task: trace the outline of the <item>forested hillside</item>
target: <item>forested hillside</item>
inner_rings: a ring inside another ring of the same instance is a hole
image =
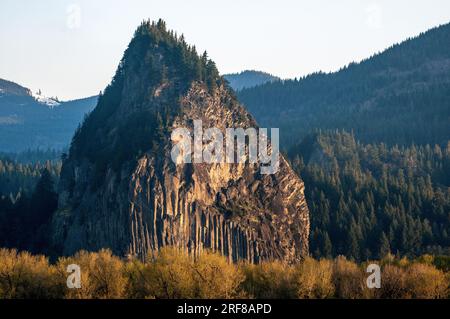
[[[306,194],[311,220],[310,252],[315,258],[343,256],[359,261],[383,257],[389,253],[412,257],[426,253],[449,255],[450,239],[450,25],[445,25],[422,34],[358,64],[352,64],[338,72],[329,74],[318,73],[299,80],[272,82],[238,92],[239,99],[248,107],[262,126],[280,128],[282,147],[286,150],[293,167],[305,182]],[[58,180],[61,167],[59,151],[30,151],[0,155],[0,247],[14,247],[35,252],[52,253],[45,236],[51,215],[56,208],[55,184]],[[87,156],[95,165],[93,177],[97,180],[105,174],[107,167],[118,169],[121,161],[134,159],[139,152],[148,147],[158,151],[158,139],[169,134],[162,129],[169,111],[164,104],[156,112],[139,114],[120,126],[117,138],[111,140],[106,128],[114,126],[118,118],[112,117],[104,121],[119,104],[124,72],[120,67],[113,81],[100,98],[99,107],[84,121],[85,131],[78,130],[72,145],[72,157]],[[204,55],[198,58],[193,47],[188,47],[182,38],[176,41],[166,35],[158,35],[158,41],[167,40],[170,45],[157,48],[164,51],[174,47],[174,70],[185,70],[172,78],[177,88],[194,79],[206,81],[210,89],[222,83],[215,65]],[[12,145],[12,149],[25,147],[21,140],[40,141],[41,135],[26,131],[15,122],[19,117],[0,115],[1,143]],[[16,95],[28,95],[27,90],[10,82],[4,82],[3,102],[32,98]],[[78,117],[91,106],[80,100],[80,108],[61,105],[56,109],[46,109],[44,114],[68,114],[72,111]],[[32,104],[17,107],[16,103],[0,110],[28,110],[35,115],[45,106]],[[45,126],[46,136],[67,135],[67,131],[52,131],[51,126]],[[140,36],[132,43],[138,48],[146,45]],[[40,125],[54,123],[59,118],[47,117]],[[168,90],[168,100],[175,101],[179,96]]]
[[[45,152],[29,152],[16,154],[4,155],[0,154],[0,196],[11,196],[15,197],[20,193],[31,193],[40,177],[43,170],[48,170],[53,178],[57,179],[60,173],[61,163],[59,158],[55,159],[52,159],[54,153],[53,151]],[[34,161],[33,157],[41,156],[41,161]],[[25,160],[24,156],[29,156],[30,160]],[[43,156],[49,156],[46,158]]]
[[[308,135],[313,129],[345,129],[353,132],[357,138],[364,142],[382,142],[390,145],[399,144],[436,144],[445,145],[450,137],[450,23],[424,33],[417,37],[393,46],[385,51],[359,63],[353,63],[335,73],[316,73],[300,79],[272,82],[238,92],[238,97],[263,127],[279,127],[282,141],[282,147],[286,149],[294,143]]]
[[[388,253],[414,257],[427,253],[448,255],[450,244],[450,144],[443,148],[438,145],[431,146],[391,147],[381,144],[365,144],[358,142],[352,134],[344,132],[323,132],[312,134],[290,149],[288,154],[294,168],[305,181],[307,202],[310,210],[311,222],[310,250],[315,258],[343,256],[360,261],[383,257]],[[20,163],[4,158],[0,162],[0,246],[20,248],[35,252],[50,252],[42,243],[36,247],[33,242],[38,234],[34,233],[35,226],[45,228],[56,206],[52,206],[54,185],[57,180],[61,165],[59,161],[28,164]],[[46,208],[37,211],[35,201],[43,197],[42,193],[46,194]],[[44,176],[44,187],[35,188],[44,171],[49,171],[51,182]],[[39,217],[37,221],[29,222],[34,214]],[[27,152],[32,157],[38,157],[32,152]],[[47,152],[48,156],[52,157],[53,152]]]
[[[77,127],[87,113],[93,110],[96,104],[97,100],[96,96],[70,101],[60,102],[50,98],[46,98],[39,95],[33,95],[30,90],[12,82],[0,79],[0,152],[22,152],[28,149],[38,149],[45,150],[49,148],[61,150],[67,148],[74,133]]]
[[[315,257],[344,255],[357,260],[366,260],[372,258],[383,258],[388,252],[402,256],[416,256],[424,253],[449,254],[450,240],[450,142],[444,149],[437,145],[431,146],[389,147],[384,144],[364,144],[357,142],[352,134],[341,132],[314,133],[288,152],[294,168],[305,180],[307,201],[310,209],[311,225],[310,250]]]
[[[31,252],[50,253],[50,248],[48,242],[49,221],[57,206],[56,184],[59,177],[61,166],[61,161],[51,161],[28,163],[19,162],[0,156],[0,247],[5,247],[16,248],[22,250],[27,250]],[[47,155],[52,158],[53,152],[32,152],[30,151],[26,153],[32,158]],[[17,156],[22,157],[19,153]]]

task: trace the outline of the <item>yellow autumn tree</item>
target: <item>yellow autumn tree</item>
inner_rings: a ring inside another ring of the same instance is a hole
[[[125,274],[127,279],[127,283],[125,291],[125,298],[136,299],[154,298],[154,294],[150,290],[148,279],[146,277],[148,276],[147,272],[148,266],[136,258],[128,261],[125,265]]]
[[[294,268],[278,261],[272,262],[264,262],[258,265],[246,264],[241,265],[245,278],[245,279],[242,285],[244,290],[247,292],[250,297],[258,298],[283,299],[291,298],[292,299],[297,297],[296,272]]]
[[[56,270],[50,266],[47,258],[43,256],[33,256],[27,252],[22,252],[18,253],[16,250],[0,249],[0,299],[49,299],[62,297],[62,288],[56,279]]]
[[[143,293],[146,298],[181,299],[195,298],[195,282],[192,275],[192,270],[194,266],[192,257],[180,249],[172,247],[165,247],[160,250],[153,261],[147,263],[142,269],[143,287],[142,285]]]
[[[332,281],[333,271],[333,265],[332,261],[324,259],[318,261],[308,257],[297,267],[297,283],[298,287],[297,290],[299,298],[310,299],[312,298],[316,299],[331,298],[334,293],[334,286]]]
[[[225,257],[214,253],[204,252],[198,258],[195,262],[193,269],[193,277],[196,283],[196,298],[204,298],[208,299],[221,298],[227,299],[239,296],[239,288],[244,279],[244,276],[240,269],[234,264],[229,263]]]
[[[445,273],[429,264],[421,263],[412,263],[406,273],[406,287],[411,298],[429,299],[446,298],[448,293],[448,277],[446,277]]]
[[[80,298],[85,299],[110,299],[121,298],[124,296],[124,292],[126,285],[126,280],[124,264],[118,257],[113,256],[110,250],[102,250],[97,253],[82,251],[78,252],[75,256],[66,258],[60,258],[57,264],[58,274],[60,282],[66,284],[68,275],[67,267],[72,264],[80,266],[81,273],[81,288],[65,288],[65,298],[76,299]]]
[[[381,270],[381,287],[373,292],[375,298],[388,299],[402,299],[408,297],[408,291],[406,285],[406,273],[404,269],[400,266],[392,264],[385,264]]]
[[[361,268],[359,268],[357,264],[353,262],[348,260],[344,256],[339,256],[334,260],[333,271],[333,282],[335,289],[335,294],[337,298],[351,299],[366,298],[368,297],[368,293],[366,283],[366,279],[365,274]]]

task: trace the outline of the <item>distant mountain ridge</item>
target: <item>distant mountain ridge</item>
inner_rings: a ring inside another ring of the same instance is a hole
[[[0,97],[7,95],[11,96],[11,95],[15,96],[30,97],[34,98],[35,101],[41,104],[46,105],[52,108],[56,106],[61,105],[58,99],[54,97],[47,97],[42,94],[40,90],[38,92],[34,93],[29,89],[18,84],[14,82],[6,80],[0,78]]]
[[[242,90],[242,89],[254,87],[266,83],[280,80],[280,78],[265,72],[252,70],[246,70],[239,73],[228,74],[222,75],[229,83],[232,88],[236,91]]]
[[[48,98],[42,95],[38,94],[33,95],[29,89],[10,81],[0,79],[0,137],[0,152],[18,152],[30,149],[62,149],[67,148],[75,130],[86,114],[93,110],[96,104],[97,96],[90,97],[71,101],[60,102],[53,98]]]
[[[99,96],[95,96],[62,102],[54,98],[46,97],[39,92],[35,94],[29,89],[11,81],[0,79],[0,134],[3,138],[0,142],[0,152],[19,152],[30,149],[55,149],[60,150],[68,147],[73,134],[85,115],[95,108]],[[251,87],[279,79],[267,73],[258,71],[243,71],[243,72],[223,76],[228,80],[231,87],[236,91],[246,87]]]
[[[314,130],[343,129],[354,132],[357,138],[367,143],[378,142],[407,145],[414,144],[445,144],[450,138],[450,23],[428,31],[394,46],[359,63],[352,63],[338,72],[330,73],[316,73],[297,80],[278,81],[239,91],[238,98],[263,126],[280,127],[280,135],[285,149],[297,142]]]
[[[239,99],[255,117],[262,126],[280,128],[282,147],[287,149],[314,130],[343,129],[354,132],[356,137],[365,143],[410,144],[445,144],[450,135],[450,24],[432,29],[416,37],[395,45],[359,63],[352,63],[335,73],[314,73],[298,80],[282,80],[265,72],[251,71],[223,75],[237,94]],[[86,113],[92,111],[97,101],[97,96],[63,103],[50,113],[45,99],[38,102],[30,90],[10,81],[0,79],[0,133],[3,138],[0,142],[0,151],[7,152],[21,151],[30,148],[66,148],[74,132]]]
[[[11,81],[6,80],[0,78],[0,94],[5,95],[12,95],[25,96],[30,95],[31,97],[31,90]]]

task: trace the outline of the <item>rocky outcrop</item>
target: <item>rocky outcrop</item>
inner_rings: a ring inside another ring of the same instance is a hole
[[[177,246],[193,254],[199,254],[202,250],[209,249],[229,257],[230,261],[246,260],[252,262],[275,259],[293,263],[308,254],[309,217],[304,195],[304,184],[282,157],[277,174],[265,175],[260,174],[260,164],[197,163],[176,165],[172,160],[170,154],[171,149],[170,132],[179,127],[193,128],[193,120],[203,120],[203,127],[217,127],[223,132],[230,127],[257,127],[255,121],[235,99],[224,82],[219,81],[212,90],[203,81],[193,80],[185,91],[180,91],[170,115],[163,118],[157,145],[138,152],[136,158],[123,160],[118,167],[112,164],[114,152],[110,157],[102,175],[98,178],[99,164],[87,153],[78,151],[84,147],[75,139],[68,158],[63,165],[59,189],[60,196],[59,209],[53,220],[54,242],[66,255],[81,249],[95,250],[106,247],[111,248],[117,255],[150,256],[163,246]],[[136,83],[135,74],[125,72],[120,103],[104,122],[102,134],[112,141],[117,141],[119,122],[133,117],[144,109],[156,109],[158,105],[164,104],[177,88],[176,81],[164,80],[154,84],[150,99],[137,107],[129,83]],[[89,122],[80,129],[96,131],[96,127],[87,129]],[[159,67],[165,68],[163,57]],[[128,125],[128,130],[133,131],[133,126]]]

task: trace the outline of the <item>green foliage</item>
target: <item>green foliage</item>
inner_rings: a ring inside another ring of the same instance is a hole
[[[45,253],[50,254],[51,250],[49,237],[50,233],[50,222],[53,214],[57,207],[57,203],[58,197],[55,190],[54,179],[53,174],[60,169],[56,167],[47,162],[47,167],[39,170],[42,166],[38,164],[32,165],[13,164],[7,163],[4,167],[3,176],[8,174],[25,185],[33,185],[34,191],[30,194],[19,190],[17,195],[3,196],[0,195],[0,247],[16,248],[20,250],[27,250],[34,253]],[[0,177],[1,175],[2,163],[0,160]],[[9,185],[5,182],[4,186]]]
[[[30,164],[47,165],[49,161],[52,165],[56,165],[60,161],[61,155],[64,151],[52,149],[43,150],[39,149],[30,149],[15,153],[0,153],[0,158],[6,160],[22,164]]]
[[[448,272],[450,271],[450,256],[437,256],[433,258],[433,265],[439,269],[443,271]]]
[[[61,168],[61,162],[47,160],[48,156],[53,157],[53,152],[48,155],[41,156],[36,153],[31,151],[27,153],[0,155],[0,197],[10,196],[14,199],[22,193],[30,194],[34,189],[43,171],[48,170],[53,178],[57,179],[59,176]],[[25,154],[29,154],[30,158],[27,161]],[[36,161],[33,160],[39,156],[40,160]]]
[[[172,31],[167,30],[165,22],[160,20],[157,22],[145,21],[136,30],[134,36],[125,52],[111,83],[99,98],[97,106],[85,119],[75,133],[70,150],[69,159],[75,160],[86,159],[95,164],[91,185],[95,189],[101,185],[108,170],[121,171],[123,165],[140,157],[146,152],[158,152],[158,148],[170,135],[166,130],[167,125],[180,106],[180,99],[195,82],[205,83],[210,91],[214,91],[217,86],[225,83],[214,64],[207,56],[206,51],[201,57],[197,53],[195,47],[188,45],[182,36],[178,36]]]
[[[364,260],[383,257],[390,252],[401,255],[416,256],[427,252],[435,254],[448,254],[450,226],[449,220],[450,204],[450,147],[443,149],[439,146],[388,147],[384,144],[362,144],[356,141],[354,135],[343,132],[328,132],[313,135],[291,149],[288,156],[292,159],[293,167],[302,177],[306,188],[305,192],[311,216],[311,228],[310,249],[315,258],[343,255],[356,260]]]
[[[289,147],[315,130],[343,129],[354,132],[358,139],[366,143],[385,143],[389,145],[432,144],[442,145],[447,142],[450,132],[450,108],[448,107],[450,99],[450,86],[449,67],[446,62],[450,57],[450,23],[404,42],[359,63],[353,63],[335,73],[316,73],[300,79],[277,81],[237,92],[239,99],[255,117],[259,124],[265,127],[280,127],[282,145]]]

